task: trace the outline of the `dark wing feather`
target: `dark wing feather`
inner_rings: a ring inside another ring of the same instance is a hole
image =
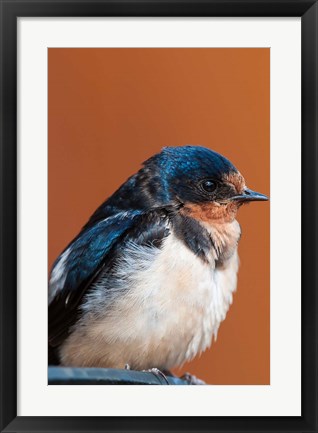
[[[82,231],[66,249],[64,253],[68,252],[67,258],[63,264],[64,274],[61,280],[61,286],[55,287],[56,294],[49,304],[49,341],[52,346],[58,345],[64,338],[67,333],[69,328],[76,320],[78,307],[87,289],[102,269],[115,244],[121,239],[128,229],[134,225],[135,219],[140,216],[140,212],[128,212],[130,213],[119,214],[98,222],[94,225]],[[63,252],[53,265],[51,276],[51,291],[52,289],[52,276],[63,259]]]
[[[71,327],[79,317],[79,307],[84,296],[100,273],[105,267],[109,268],[125,246],[126,241],[132,241],[140,245],[152,245],[159,248],[162,241],[169,233],[167,222],[173,210],[165,208],[160,208],[145,213],[137,212],[127,212],[113,216],[101,221],[82,231],[66,249],[69,253],[64,264],[65,272],[63,283],[63,287],[59,287],[54,297],[49,304],[49,345],[53,348],[61,344],[69,333]],[[62,254],[53,266],[52,273],[62,258]],[[49,359],[53,359],[53,352],[49,348]]]

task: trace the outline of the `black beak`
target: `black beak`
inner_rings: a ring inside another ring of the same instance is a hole
[[[259,201],[267,201],[268,199],[269,198],[265,195],[254,191],[248,188],[245,188],[242,194],[231,197],[231,200],[240,202]]]

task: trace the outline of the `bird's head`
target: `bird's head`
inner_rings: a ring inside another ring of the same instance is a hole
[[[145,162],[140,174],[143,178],[147,196],[153,196],[159,204],[178,202],[182,207],[182,212],[207,221],[216,220],[230,221],[234,219],[238,209],[243,203],[268,200],[266,196],[247,188],[243,177],[230,161],[221,155],[207,148],[196,146],[184,146],[180,147],[166,147],[162,151]]]

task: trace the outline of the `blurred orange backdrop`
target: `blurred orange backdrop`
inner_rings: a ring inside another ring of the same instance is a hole
[[[49,252],[49,268],[64,247],[79,231],[97,206],[109,196],[132,174],[138,170],[142,162],[163,147],[191,144],[209,147],[228,157],[241,172],[250,188],[269,195],[270,133],[270,49],[172,49],[168,48],[160,49],[79,49],[49,48],[48,120],[49,132]],[[188,371],[211,384],[270,384],[270,334],[269,203],[251,203],[239,211],[238,219],[242,228],[242,236],[239,246],[241,264],[239,272],[238,288],[226,319],[220,326],[217,342],[213,342],[210,350],[175,372],[179,374]]]

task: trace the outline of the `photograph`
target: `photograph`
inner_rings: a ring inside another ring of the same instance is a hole
[[[270,385],[270,48],[49,48],[48,53],[48,384],[68,383],[195,385]]]

